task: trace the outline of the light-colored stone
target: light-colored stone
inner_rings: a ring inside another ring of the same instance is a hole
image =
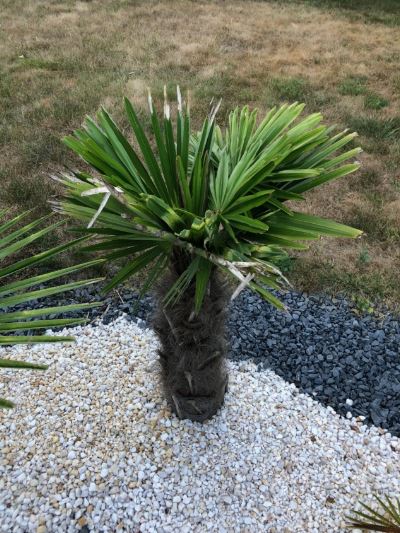
[[[1,394],[17,402],[18,414],[5,412],[0,420],[0,530],[12,533],[73,531],[87,524],[90,529],[107,533],[122,530],[150,533],[161,530],[201,533],[206,531],[309,532],[345,531],[343,518],[360,498],[368,501],[368,495],[375,493],[400,494],[400,440],[381,430],[364,426],[362,417],[340,417],[331,409],[322,406],[270,371],[259,372],[250,362],[230,363],[230,386],[223,409],[210,421],[202,425],[177,419],[171,412],[163,398],[156,371],[147,371],[156,367],[158,345],[154,333],[120,317],[113,324],[81,327],[68,332],[77,338],[76,344],[30,346],[30,360],[49,363],[50,369],[41,375],[41,387],[35,386],[35,373],[12,373],[12,380],[4,381]],[[26,347],[0,348],[0,357],[24,358]]]

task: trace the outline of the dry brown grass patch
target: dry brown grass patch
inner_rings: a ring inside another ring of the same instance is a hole
[[[306,102],[308,111],[321,110],[328,121],[344,127],[355,117],[371,117],[377,124],[398,114],[400,100],[399,65],[400,33],[397,27],[376,23],[365,24],[361,16],[352,20],[339,9],[320,9],[309,4],[246,0],[216,1],[196,1],[182,0],[130,2],[119,0],[82,2],[54,0],[32,2],[6,1],[2,11],[3,37],[0,41],[0,97],[3,105],[0,111],[0,177],[2,181],[0,204],[32,203],[13,182],[17,180],[42,187],[43,173],[77,161],[69,154],[53,145],[53,141],[78,126],[86,113],[93,114],[101,103],[109,107],[119,120],[123,120],[120,103],[125,93],[143,110],[146,106],[146,87],[150,86],[156,96],[161,96],[163,83],[168,83],[171,88],[177,83],[192,92],[193,118],[198,120],[205,111],[212,95],[224,97],[219,120],[224,121],[230,108],[247,103],[265,110],[270,105],[295,97]],[[359,139],[368,152],[361,155],[363,169],[359,174],[325,187],[310,196],[304,208],[312,212],[349,222],[357,209],[375,217],[377,211],[376,198],[385,199],[382,215],[394,229],[398,225],[397,210],[400,190],[395,184],[399,178],[400,142],[393,138],[373,139],[365,135]],[[324,241],[313,248],[308,260],[323,261],[347,272],[356,272],[361,243],[352,241],[330,242]],[[386,108],[367,112],[364,107],[364,94],[342,94],[340,86],[348,77],[359,77],[365,84],[365,91],[380,95],[389,102]],[[378,271],[382,260],[386,261],[385,271],[398,269],[398,255],[386,251],[387,242],[377,237],[369,243],[371,260],[366,268]]]

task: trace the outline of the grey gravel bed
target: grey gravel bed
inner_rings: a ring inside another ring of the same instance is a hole
[[[330,406],[343,416],[350,412],[355,416],[365,417],[365,423],[375,425],[388,430],[394,435],[400,436],[400,319],[388,313],[382,318],[370,315],[359,316],[353,312],[349,303],[345,298],[334,299],[324,296],[312,296],[291,292],[281,296],[289,309],[289,313],[282,313],[248,291],[244,291],[232,304],[229,322],[230,347],[230,358],[234,360],[251,359],[261,369],[269,368],[326,406]],[[153,305],[152,299],[147,295],[137,306],[137,296],[128,290],[121,290],[104,299],[103,307],[89,311],[88,315],[91,319],[100,318],[103,323],[109,323],[125,312],[134,321],[145,325],[150,322]],[[62,300],[47,299],[36,303],[36,307],[57,303],[61,304],[100,298],[93,289],[81,289]]]

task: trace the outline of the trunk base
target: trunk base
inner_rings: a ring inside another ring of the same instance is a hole
[[[178,394],[174,394],[171,396],[170,405],[174,413],[181,419],[189,419],[192,421],[203,422],[213,417],[223,405],[225,393],[227,389],[228,377],[226,375],[226,381],[222,390],[213,397],[203,396],[183,396]]]

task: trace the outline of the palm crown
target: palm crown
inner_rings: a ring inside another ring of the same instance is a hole
[[[129,258],[128,262],[107,285],[107,290],[144,268],[148,274],[143,288],[147,290],[167,268],[173,255],[177,253],[181,259],[180,275],[165,296],[164,305],[172,304],[178,300],[189,286],[195,283],[194,314],[200,311],[212,269],[218,268],[238,280],[240,290],[247,285],[276,306],[282,307],[281,302],[267,289],[278,288],[284,277],[276,266],[287,248],[305,249],[304,241],[316,239],[323,235],[338,237],[357,237],[360,231],[332,221],[294,211],[292,207],[293,202],[303,200],[303,192],[353,172],[359,167],[356,162],[347,162],[360,152],[359,147],[346,151],[342,149],[357,134],[344,132],[333,134],[333,128],[321,124],[322,116],[318,112],[298,121],[304,106],[296,103],[271,109],[261,122],[257,124],[257,110],[250,111],[248,107],[231,111],[227,128],[223,131],[215,122],[218,105],[212,109],[199,132],[192,133],[188,106],[184,105],[178,87],[176,121],[172,122],[169,104],[165,98],[163,119],[159,119],[149,93],[151,139],[147,134],[130,101],[125,98],[125,109],[136,139],[134,147],[104,108],[97,114],[97,122],[88,117],[83,127],[64,139],[65,143],[82,157],[96,172],[76,172],[58,177],[67,187],[67,195],[56,207],[64,213],[88,223],[87,232],[96,234],[99,241],[87,249],[106,251],[108,259]]]

